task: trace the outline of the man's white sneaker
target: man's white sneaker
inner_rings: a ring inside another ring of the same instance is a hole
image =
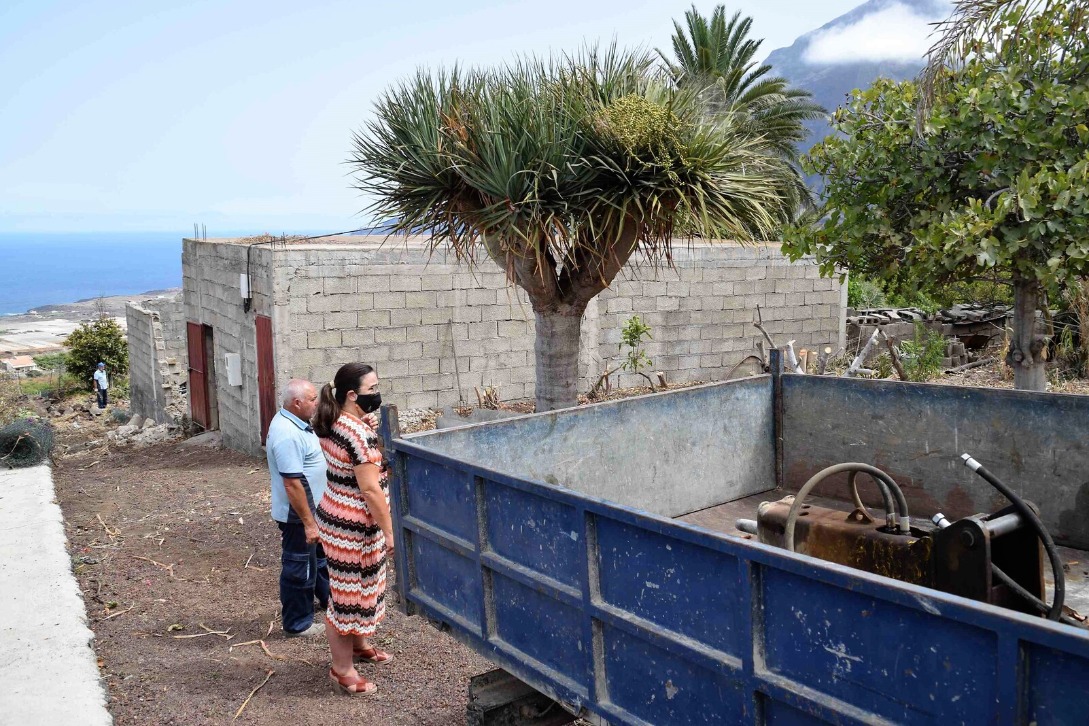
[[[325,625],[322,623],[315,622],[309,627],[302,631],[295,633],[284,631],[286,637],[307,637],[307,638],[324,636],[325,630]]]

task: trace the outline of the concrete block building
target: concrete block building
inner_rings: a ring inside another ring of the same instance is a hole
[[[534,317],[524,291],[508,285],[501,270],[486,258],[476,265],[460,264],[441,250],[429,255],[428,239],[408,237],[339,237],[313,240],[239,239],[184,240],[183,276],[190,405],[195,422],[221,430],[227,446],[255,453],[260,450],[268,422],[278,407],[278,392],[289,378],[301,377],[322,385],[345,362],[359,360],[375,365],[383,381],[384,398],[405,408],[435,407],[476,400],[474,387],[495,386],[504,401],[534,396]],[[765,327],[780,345],[793,338],[797,347],[842,346],[846,290],[835,280],[820,278],[812,261],[789,262],[776,244],[745,246],[724,242],[678,243],[672,269],[656,270],[633,263],[590,305],[583,320],[579,388],[585,392],[620,354],[620,328],[635,314],[651,327],[653,339],[644,346],[654,365],[670,382],[719,380],[756,347],[760,334],[751,324],[759,303]],[[639,385],[641,378],[622,375],[619,385]]]

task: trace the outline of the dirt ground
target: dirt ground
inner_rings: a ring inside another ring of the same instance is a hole
[[[376,640],[397,658],[385,666],[360,665],[361,671],[380,686],[378,696],[353,698],[338,694],[327,679],[328,655],[325,640],[284,639],[278,623],[279,532],[270,518],[266,462],[222,449],[183,446],[176,442],[143,449],[89,450],[58,459],[54,472],[58,499],[64,512],[73,561],[96,638],[95,647],[116,724],[216,724],[230,722],[248,695],[272,670],[275,674],[250,701],[236,722],[254,724],[328,724],[359,722],[390,724],[464,724],[469,676],[492,669],[491,665],[417,617],[407,618],[392,606]],[[267,654],[259,643],[238,645],[263,638]]]

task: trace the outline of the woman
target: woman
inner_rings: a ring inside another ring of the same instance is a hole
[[[317,525],[328,562],[331,595],[327,615],[327,632],[332,659],[330,678],[348,695],[374,694],[378,687],[355,671],[353,657],[377,664],[389,663],[394,658],[370,641],[385,613],[386,557],[393,555],[393,540],[386,471],[375,431],[376,417],[372,415],[381,405],[377,374],[372,367],[358,362],[341,366],[332,382],[323,386],[313,423],[327,461],[328,485],[317,510]]]

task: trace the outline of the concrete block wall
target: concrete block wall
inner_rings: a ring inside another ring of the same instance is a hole
[[[277,248],[274,277],[277,291],[274,316],[278,385],[297,375],[320,384],[330,381],[341,364],[357,360],[377,366],[386,398],[408,408],[432,407],[476,400],[472,387],[498,386],[503,399],[521,398],[533,394],[533,315],[525,294],[505,284],[505,275],[490,260],[471,268],[440,252],[431,257],[420,243],[410,246],[368,238],[350,243]]]
[[[330,380],[338,367],[351,359],[375,364],[383,380],[387,398],[407,408],[432,407],[475,401],[474,387],[496,386],[503,401],[534,396],[534,317],[524,292],[507,284],[503,273],[487,258],[472,268],[439,251],[430,258],[421,240],[379,242],[378,238],[350,238],[336,244],[289,245],[275,251],[277,366],[279,383],[295,375],[321,383]],[[634,262],[590,305],[583,320],[579,390],[587,391],[605,368],[619,361],[620,328],[634,314],[651,326],[654,339],[645,348],[654,365],[670,382],[720,380],[763,339],[751,323],[759,303],[766,328],[779,345],[794,339],[796,348],[842,345],[842,296],[839,281],[819,278],[817,267],[807,261],[791,264],[774,244],[746,247],[728,243],[677,245],[673,269],[654,270]],[[621,386],[639,385],[644,379],[627,373],[618,380]]]
[[[656,270],[629,264],[611,287],[596,298],[600,342],[595,353],[598,374],[622,361],[621,328],[635,314],[651,328],[652,339],[643,348],[652,361],[651,371],[660,371],[671,382],[723,380],[740,360],[757,351],[757,342],[764,338],[753,324],[759,304],[764,327],[778,346],[794,340],[796,350],[843,346],[843,291],[837,279],[820,278],[817,266],[809,261],[789,262],[777,244],[751,245],[697,243],[675,248],[673,267]],[[618,376],[620,387],[646,385],[643,377],[627,373]],[[594,381],[582,380],[579,390],[586,390]]]
[[[161,325],[157,322],[155,313],[131,302],[126,307],[126,333],[129,351],[129,365],[130,405],[132,412],[146,417],[150,411],[153,415],[157,408],[158,381],[159,375],[157,357],[157,338],[161,337]]]
[[[129,351],[130,404],[132,412],[161,423],[176,420],[188,411],[185,388],[187,383],[187,360],[184,307],[181,294],[168,298],[157,298],[129,303],[126,308],[127,332]]]
[[[183,242],[182,268],[185,317],[187,321],[210,325],[213,329],[214,341],[212,350],[214,391],[213,409],[217,412],[225,446],[255,454],[261,453],[256,347],[255,316],[273,314],[272,255],[269,245],[251,245],[235,240],[187,240]],[[225,353],[240,353],[242,370],[242,386],[227,386]],[[248,312],[244,310],[239,276],[247,271],[247,251],[249,251],[250,282],[252,305]]]

